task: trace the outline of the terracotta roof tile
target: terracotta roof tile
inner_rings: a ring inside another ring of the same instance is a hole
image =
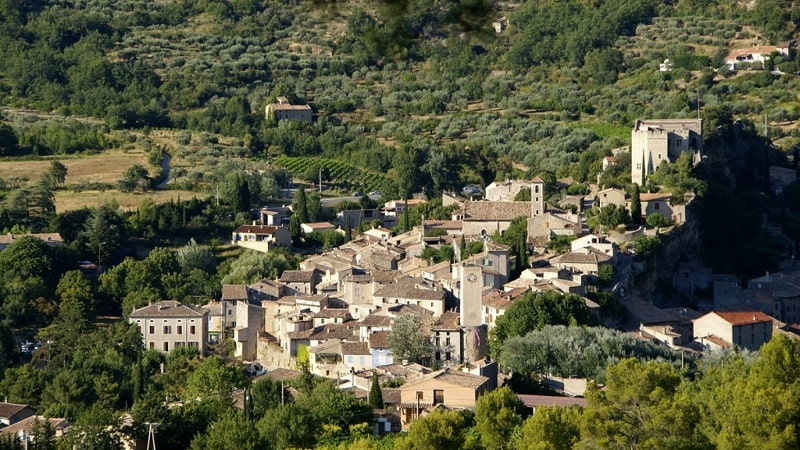
[[[278,281],[285,283],[298,282],[313,282],[315,274],[313,270],[306,271],[300,270],[285,270]]]
[[[370,349],[368,343],[364,342],[341,342],[342,351],[342,355],[371,355]]]
[[[224,284],[222,287],[222,294],[221,298],[224,300],[248,300],[247,285],[238,285]]]
[[[369,344],[371,348],[389,348],[389,331],[377,331],[370,334],[369,339]]]
[[[759,311],[716,311],[711,313],[719,316],[732,325],[740,325],[752,323],[772,322],[773,318]]]
[[[184,304],[174,300],[165,300],[136,310],[129,314],[129,318],[171,317],[202,317],[209,313],[208,311],[196,306]]]
[[[508,221],[520,216],[530,217],[531,211],[531,202],[507,202],[473,201],[467,201],[462,209],[465,221],[493,221],[497,220]]]
[[[273,226],[261,225],[243,225],[232,231],[235,233],[262,234],[273,234],[278,227]]]

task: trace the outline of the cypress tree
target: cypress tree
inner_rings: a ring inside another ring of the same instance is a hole
[[[350,215],[346,213],[345,218],[345,242],[349,242],[351,240],[352,236],[352,228],[351,224]]]
[[[297,190],[294,207],[294,211],[297,216],[300,224],[309,222],[308,211],[307,197],[304,188],[301,187]]]
[[[630,211],[632,222],[637,225],[641,223],[641,215],[642,217],[641,209],[640,192],[638,184],[633,184],[631,195],[631,211]]]
[[[368,400],[369,405],[374,409],[384,409],[384,403],[383,401],[379,383],[377,373],[373,373],[372,382],[371,388],[369,393]]]

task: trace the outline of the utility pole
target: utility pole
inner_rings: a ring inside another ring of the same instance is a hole
[[[144,424],[148,426],[148,437],[146,450],[156,450],[156,446],[155,439],[154,430],[156,426],[160,425],[160,423],[153,423],[145,422]]]
[[[321,166],[319,169],[319,192],[322,193],[322,173],[324,169]]]

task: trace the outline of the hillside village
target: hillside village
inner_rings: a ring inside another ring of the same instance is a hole
[[[366,230],[329,251],[304,257],[298,270],[285,270],[279,277],[248,284],[224,284],[220,298],[200,307],[166,299],[132,311],[126,319],[137,326],[145,349],[168,353],[184,347],[206,354],[232,341],[232,357],[241,361],[250,375],[292,379],[305,371],[334,381],[339,388],[365,400],[377,376],[385,406],[374,427],[377,434],[408,429],[413,420],[443,406],[454,410],[474,408],[481,395],[507,383],[510,372],[492,357],[490,345],[497,322],[515,302],[527,295],[546,292],[578,296],[599,325],[627,332],[642,341],[672,348],[693,359],[710,350],[741,349],[756,351],[776,333],[800,334],[800,268],[790,259],[782,271],[742,282],[729,274],[715,274],[696,261],[697,235],[692,194],[676,200],[669,192],[639,194],[640,224],[592,230],[587,212],[613,208],[634,210],[632,195],[621,189],[588,184],[583,195],[568,195],[571,179],[558,179],[553,187],[538,179],[508,180],[442,194],[442,205],[452,209],[451,220],[423,219],[408,231],[395,235],[392,230],[402,219],[405,209],[427,202],[424,198],[386,201],[382,208],[339,211],[338,222],[301,223],[303,233],[332,231],[344,234],[344,222]],[[656,167],[688,155],[694,165],[704,163],[701,120],[638,120],[632,130],[631,149],[603,159],[603,171],[631,157],[631,179],[645,181]],[[286,227],[292,207],[267,207],[250,213],[256,219],[231,231],[230,243],[259,253],[292,246],[292,236]],[[540,373],[548,395],[517,394],[528,408],[558,405],[584,405],[588,379]],[[407,359],[392,353],[393,325],[410,317],[428,346],[423,355]],[[648,273],[667,271],[675,298],[648,299]],[[495,241],[520,223],[524,228],[526,262],[520,267],[515,248]],[[666,248],[679,246],[678,256],[666,250],[644,259],[636,251],[642,237],[660,240]],[[770,168],[772,188],[779,191],[797,180],[795,170],[776,166]],[[452,248],[453,259],[437,262],[422,255],[426,249]],[[64,242],[57,233],[31,234],[54,247]],[[10,234],[0,236],[0,250],[24,236]],[[546,189],[556,189],[558,202],[545,202]],[[613,304],[602,306],[594,300],[603,291]],[[560,250],[550,245],[561,238],[569,243]],[[55,419],[60,429],[69,425],[64,419]],[[6,403],[7,409],[16,411],[21,405]],[[37,416],[27,414],[28,427]],[[23,429],[21,424],[0,432]]]
[[[146,348],[167,352],[183,345],[207,351],[208,345],[230,337],[235,343],[234,356],[272,373],[307,368],[311,373],[337,381],[338,386],[366,398],[374,372],[384,385],[394,379],[406,380],[399,388],[384,388],[384,401],[397,409],[403,429],[412,419],[440,404],[453,408],[471,408],[481,393],[503,384],[506,373],[489,355],[489,333],[513,302],[527,293],[551,291],[579,295],[601,324],[634,333],[637,337],[691,353],[736,347],[755,351],[776,332],[794,333],[800,294],[797,272],[780,273],[750,280],[746,289],[729,276],[714,274],[695,263],[671,261],[673,288],[692,299],[695,291],[715,292],[695,309],[682,306],[660,308],[643,296],[636,276],[648,270],[646,262],[635,258],[635,238],[657,235],[668,241],[692,221],[691,198],[676,204],[668,192],[640,195],[642,217],[658,213],[666,226],[650,228],[644,225],[607,233],[592,232],[586,224],[585,210],[613,205],[631,210],[630,197],[622,189],[590,187],[588,195],[563,197],[562,208],[544,203],[545,183],[539,178],[528,181],[510,180],[489,184],[480,199],[469,199],[454,193],[443,193],[443,205],[456,205],[450,221],[424,219],[411,230],[394,236],[391,229],[406,203],[392,200],[376,211],[342,211],[340,217],[383,222],[333,250],[303,259],[298,270],[287,270],[278,278],[245,285],[224,285],[220,300],[199,308],[167,300],[133,311],[127,319],[139,326]],[[652,120],[637,122],[632,132],[632,160],[631,179],[642,180],[664,161],[674,163],[681,154],[689,153],[696,164],[702,162],[701,120]],[[232,231],[231,243],[262,252],[291,244],[290,233],[280,225],[291,212],[288,207],[258,210],[259,219]],[[393,356],[389,340],[393,322],[406,314],[418,317],[433,351],[425,366]],[[492,236],[502,235],[517,217],[525,217],[528,246],[534,259],[516,278],[512,274],[516,263],[510,246],[493,242]],[[608,289],[626,308],[628,314],[611,315],[586,295],[599,289]],[[587,380],[568,380],[543,374],[555,391],[569,397],[583,397]],[[425,247],[453,246],[455,260],[436,263],[421,257]],[[557,235],[570,239],[568,251],[555,254],[547,249],[547,242]],[[604,288],[598,286],[598,275],[605,264],[614,268],[615,279]],[[480,243],[480,252],[461,256],[460,240]],[[307,232],[338,228],[332,223],[302,224]],[[557,401],[533,396],[525,398],[529,406]],[[522,189],[530,189],[530,201],[513,201]],[[617,158],[606,158],[603,164],[614,164]],[[557,180],[566,188],[571,180]]]
[[[210,1],[96,2],[7,2],[0,10],[0,47],[9,49],[0,66],[0,369],[0,450],[191,448],[197,450],[317,448],[321,450],[369,449],[798,448],[800,441],[800,229],[800,110],[797,47],[800,19],[791,1],[638,2],[623,0],[544,2],[322,2]]]

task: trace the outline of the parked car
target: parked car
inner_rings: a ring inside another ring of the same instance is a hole
[[[466,195],[469,195],[480,194],[482,191],[480,187],[473,185],[467,185],[462,189],[462,193]]]
[[[355,197],[362,197],[364,196],[364,192],[359,190],[352,193],[352,196]]]
[[[380,197],[382,194],[380,190],[374,190],[369,193],[370,198],[371,197],[375,196],[376,197]]]

